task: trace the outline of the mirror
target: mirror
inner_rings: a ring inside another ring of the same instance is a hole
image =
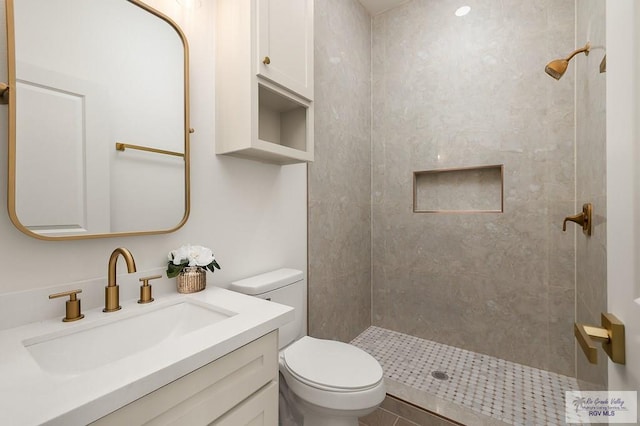
[[[8,206],[11,220],[22,231],[39,239],[73,239],[172,232],[185,223],[189,213],[189,125],[188,102],[188,47],[184,33],[168,18],[138,0],[6,0],[9,80],[9,171]]]

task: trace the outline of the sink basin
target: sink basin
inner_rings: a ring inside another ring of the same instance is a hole
[[[148,349],[170,339],[177,340],[192,332],[234,316],[233,312],[215,309],[210,305],[190,300],[182,300],[177,303],[163,306],[146,307],[132,314],[126,314],[119,312],[115,314],[108,314],[100,320],[85,324],[79,323],[74,329],[34,337],[21,342],[43,371],[55,374],[74,375],[103,366],[107,364]]]

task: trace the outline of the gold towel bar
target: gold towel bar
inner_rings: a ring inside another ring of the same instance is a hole
[[[116,150],[121,151],[125,151],[126,148],[145,151],[156,153],[173,156],[184,157],[183,153],[176,152],[143,146],[128,144],[116,142]]]

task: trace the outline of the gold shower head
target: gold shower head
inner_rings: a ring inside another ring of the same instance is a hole
[[[583,52],[588,56],[590,48],[590,43],[587,43],[583,48],[573,51],[567,58],[563,59],[557,59],[550,62],[546,65],[545,70],[546,73],[555,79],[558,80],[563,76],[567,69],[569,61],[576,55]]]

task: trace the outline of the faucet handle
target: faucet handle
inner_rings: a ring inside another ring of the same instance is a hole
[[[143,283],[140,287],[140,298],[138,301],[139,304],[143,304],[152,302],[155,300],[152,296],[152,287],[149,283],[150,280],[157,279],[162,277],[162,275],[154,275],[156,276],[143,277],[138,280]]]
[[[66,316],[61,320],[64,322],[69,322],[79,320],[85,317],[81,312],[80,299],[77,299],[77,294],[83,291],[80,289],[65,292],[57,293],[49,295],[49,299],[57,298],[67,296],[71,297],[66,303]]]

